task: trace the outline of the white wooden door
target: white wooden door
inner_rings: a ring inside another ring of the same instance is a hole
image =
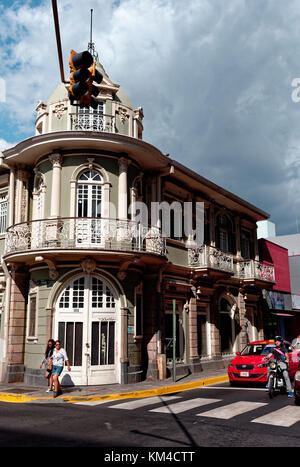
[[[71,281],[60,295],[57,302],[55,320],[56,337],[61,341],[62,346],[67,351],[71,368],[70,374],[65,368],[62,375],[62,382],[68,384],[85,385],[109,384],[118,382],[119,377],[116,356],[116,349],[118,345],[118,325],[117,320],[118,300],[116,294],[107,281],[97,276],[84,275]]]

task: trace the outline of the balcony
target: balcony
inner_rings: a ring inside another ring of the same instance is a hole
[[[114,116],[109,115],[95,112],[96,113],[76,113],[70,114],[70,125],[71,131],[93,131],[102,132],[115,133],[115,120]]]
[[[251,281],[255,280],[267,282],[271,282],[275,283],[275,276],[274,265],[270,263],[253,260],[246,260],[248,261],[237,262],[236,267],[235,276],[246,281]]]
[[[214,247],[204,245],[198,248],[189,249],[189,264],[191,267],[205,269],[211,269],[220,272],[228,273],[232,275],[234,274],[234,267],[233,256],[229,253],[225,253],[218,249]]]
[[[189,266],[197,269],[197,271],[202,270],[206,271],[209,270],[214,271],[208,275],[214,275],[222,273],[229,275],[235,279],[243,280],[245,282],[275,283],[275,279],[274,264],[254,260],[240,261],[232,254],[223,252],[214,247],[203,245],[202,247],[190,249],[188,250],[189,260]]]
[[[103,218],[58,218],[54,219],[45,219],[23,223],[12,226],[7,229],[5,245],[5,255],[14,255],[18,253],[24,253],[39,250],[81,250],[92,249],[92,252],[101,250],[137,253],[143,253],[161,256],[166,256],[166,243],[160,231],[157,227],[147,227],[128,220],[123,220]]]

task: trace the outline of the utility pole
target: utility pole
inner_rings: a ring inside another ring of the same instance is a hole
[[[176,382],[176,299],[173,299],[173,341],[173,381]]]

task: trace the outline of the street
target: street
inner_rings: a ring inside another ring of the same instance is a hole
[[[228,383],[165,395],[138,399],[126,399],[110,401],[84,402],[74,404],[66,403],[61,399],[50,403],[0,404],[0,447],[55,447],[95,447],[108,448],[113,447],[136,448],[142,447],[175,448],[185,451],[190,448],[211,447],[300,447],[300,408],[294,404],[294,399],[280,394],[270,401],[266,389],[260,386],[242,387],[230,387]]]

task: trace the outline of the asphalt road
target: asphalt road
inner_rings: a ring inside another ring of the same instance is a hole
[[[284,395],[278,395],[271,401],[265,389],[261,387],[231,388],[227,383],[161,396],[139,399],[130,399],[91,403],[70,404],[59,402],[57,404],[39,403],[18,404],[0,403],[0,447],[99,447],[109,454],[112,447],[135,448],[175,448],[180,452],[206,447],[300,447],[300,408],[295,405],[293,400]]]

